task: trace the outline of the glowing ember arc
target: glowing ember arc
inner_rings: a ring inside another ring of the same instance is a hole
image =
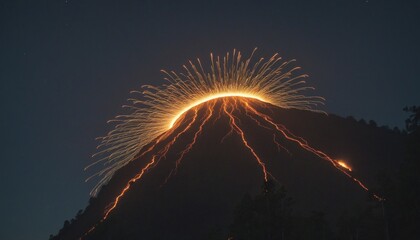
[[[235,92],[229,92],[225,93],[221,93],[207,96],[195,102],[181,110],[179,114],[176,115],[170,123],[169,125],[169,129],[171,129],[175,123],[179,118],[179,117],[192,108],[197,106],[205,102],[207,102],[214,99],[228,97],[242,97],[254,99],[257,99],[264,102],[269,102],[261,97],[249,93]]]
[[[179,74],[175,72],[162,71],[166,76],[167,83],[160,86],[154,86],[148,85],[142,86],[142,91],[133,91],[132,93],[140,94],[140,99],[132,98],[128,100],[132,103],[123,107],[129,110],[127,114],[117,116],[112,122],[116,123],[115,128],[103,137],[99,138],[101,142],[98,147],[98,152],[93,156],[100,158],[86,168],[103,162],[105,167],[94,175],[102,177],[90,193],[95,196],[103,185],[107,183],[116,171],[136,158],[142,148],[156,139],[174,126],[175,122],[188,110],[213,99],[224,97],[243,97],[256,99],[284,108],[295,108],[304,110],[319,111],[314,109],[318,104],[323,104],[324,99],[322,97],[306,95],[307,91],[312,89],[303,79],[308,76],[304,74],[295,74],[300,68],[291,66],[294,60],[284,61],[276,54],[267,60],[261,58],[251,64],[255,49],[250,57],[245,59],[240,52],[235,50],[231,53],[227,53],[224,57],[215,57],[210,53],[210,69],[206,70],[199,59],[194,63],[190,61],[188,66],[184,66],[184,72]]]

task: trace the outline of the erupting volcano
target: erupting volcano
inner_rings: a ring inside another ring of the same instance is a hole
[[[307,125],[316,135],[328,129],[316,129],[320,124],[312,122],[312,118],[330,119],[328,115],[313,108],[324,100],[320,97],[304,95],[311,89],[302,79],[307,75],[293,76],[298,67],[289,68],[291,61],[281,62],[277,54],[265,62],[262,58],[251,66],[251,57],[243,61],[240,52],[234,51],[232,55],[227,54],[223,59],[211,57],[211,70],[206,73],[199,59],[197,66],[191,62],[182,75],[166,71],[168,84],[159,87],[145,86],[141,100],[132,98],[131,113],[116,117],[117,126],[106,136],[101,138],[100,151],[94,156],[104,156],[90,166],[103,162],[105,168],[96,174],[103,177],[91,194],[97,196],[93,209],[87,209],[88,215],[78,226],[78,237],[89,239],[102,226],[111,220],[114,214],[124,208],[132,195],[140,194],[144,204],[157,204],[164,199],[165,191],[172,192],[167,197],[175,192],[183,191],[179,184],[185,184],[187,189],[195,183],[187,184],[185,178],[194,175],[193,181],[203,181],[196,176],[208,180],[213,173],[229,185],[235,173],[231,169],[237,169],[238,178],[247,174],[253,182],[251,187],[235,187],[241,194],[261,183],[256,178],[265,182],[272,180],[286,185],[291,176],[283,176],[302,168],[303,161],[307,168],[303,171],[294,173],[296,178],[304,177],[307,172],[318,172],[325,175],[330,187],[339,191],[358,191],[360,195],[369,190],[367,184],[359,178],[363,177],[354,166],[360,159],[341,159],[346,155],[331,149],[332,145],[323,146],[315,141],[314,133],[305,133],[302,126]],[[330,141],[346,141],[344,135]],[[171,203],[161,204],[162,209],[174,209],[168,207]],[[372,194],[375,199],[381,201],[380,195]],[[346,198],[337,193],[337,200]],[[140,214],[147,218],[147,209]],[[156,213],[150,220],[158,218]],[[226,200],[230,193],[225,191]],[[122,219],[120,214],[114,219]],[[186,203],[178,199],[181,205]],[[207,165],[207,170],[200,169]],[[314,179],[306,179],[309,183]]]

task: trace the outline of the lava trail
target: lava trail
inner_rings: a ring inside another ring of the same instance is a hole
[[[240,135],[242,141],[245,147],[248,148],[261,167],[264,175],[264,179],[267,183],[268,179],[268,175],[265,164],[263,162],[256,152],[250,145],[247,140],[246,136],[243,130],[238,125],[236,121],[236,117],[233,115],[233,111],[238,108],[237,101],[235,97],[233,100],[233,104],[228,101],[228,99],[223,99],[223,110],[229,118],[230,120],[230,125],[233,130],[239,135]],[[230,111],[229,112],[228,107],[230,107]]]

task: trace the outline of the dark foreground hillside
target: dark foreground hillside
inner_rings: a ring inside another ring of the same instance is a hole
[[[88,207],[77,215],[76,219],[66,225],[53,239],[92,239],[227,239],[232,228],[237,223],[238,209],[246,198],[251,199],[264,193],[262,169],[249,150],[244,145],[239,135],[234,132],[227,136],[231,129],[228,116],[222,114],[218,119],[216,114],[205,124],[193,147],[184,157],[176,172],[165,182],[181,152],[190,142],[207,112],[208,102],[198,108],[198,120],[185,133],[181,135],[165,157],[151,170],[146,173],[143,178],[132,185],[106,220],[101,221],[105,210],[120,192],[127,182],[145,166],[155,152],[151,152],[132,162],[120,170],[96,198],[91,199]],[[290,198],[291,214],[297,218],[301,219],[299,227],[309,224],[314,215],[323,217],[316,224],[323,220],[328,228],[320,239],[330,239],[328,231],[336,232],[334,236],[343,235],[343,239],[368,239],[363,237],[351,238],[354,232],[341,233],[345,228],[337,226],[337,222],[351,221],[351,217],[342,217],[356,215],[378,205],[370,193],[364,190],[355,182],[336,169],[328,162],[305,150],[296,143],[275,136],[275,131],[259,125],[240,107],[235,113],[238,123],[243,130],[249,143],[265,163],[273,183],[286,189],[282,194]],[[311,146],[324,152],[334,159],[341,159],[350,165],[353,170],[352,174],[363,182],[373,191],[381,191],[382,187],[381,176],[393,176],[400,165],[405,150],[403,134],[370,124],[357,122],[351,118],[345,119],[337,116],[298,110],[280,108],[252,100],[252,105],[261,112],[268,115],[275,121],[284,125],[294,134],[305,139]],[[384,239],[380,209],[376,209],[378,221],[372,228],[378,228],[380,239]],[[179,129],[186,125],[194,114],[190,110],[180,124]],[[283,234],[277,238],[266,239],[305,239]],[[221,112],[222,103],[220,99],[215,101],[215,112]],[[177,130],[161,143],[161,148],[177,134]],[[96,226],[94,231],[84,235],[92,226]],[[284,149],[276,145],[275,141],[279,142]],[[252,214],[257,215],[259,210],[253,210]]]

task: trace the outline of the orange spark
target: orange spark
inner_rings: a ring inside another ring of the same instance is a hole
[[[342,167],[348,170],[348,171],[352,171],[352,168],[347,165],[344,161],[339,160],[339,161],[336,162]]]

